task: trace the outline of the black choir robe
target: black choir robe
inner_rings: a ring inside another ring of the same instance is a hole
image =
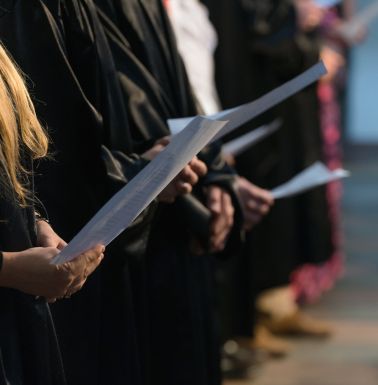
[[[213,318],[214,303],[213,290],[213,256],[194,256],[190,249],[193,233],[179,203],[172,205],[160,205],[151,235],[147,259],[149,291],[149,322],[144,337],[148,336],[146,363],[147,382],[155,384],[191,384],[195,385],[220,383],[219,364],[219,348],[217,343],[215,322]],[[128,107],[131,128],[136,148],[140,150],[153,141],[169,134],[166,121],[169,118],[197,115],[198,110],[185,73],[165,11],[160,1],[120,1],[96,0],[112,49],[123,90],[125,103]],[[219,155],[219,147],[206,149],[200,156],[206,160],[210,170],[209,174],[200,184],[199,190],[208,183],[220,184],[232,193],[233,172],[228,169]]]
[[[0,385],[64,385],[65,381],[60,353],[50,312],[46,301],[13,289],[0,288]],[[25,208],[21,208],[12,193],[5,190],[3,183],[8,183],[3,180],[0,202],[0,251],[20,251],[36,246],[36,238],[33,201]]]
[[[204,0],[210,11],[210,15],[219,35],[219,45],[216,56],[217,84],[224,107],[228,108],[254,99],[297,75],[319,61],[318,46],[312,34],[305,34],[297,30],[295,9],[289,0],[242,0],[232,1]],[[238,260],[239,266],[232,267],[244,277],[244,285],[240,286],[240,279],[230,285],[235,287],[235,299],[246,298],[241,307],[251,307],[255,296],[264,289],[289,284],[292,271],[300,264],[310,262],[318,263],[329,259],[333,250],[325,191],[323,186],[293,199],[278,201],[268,217],[248,235],[244,251]],[[316,89],[315,85],[309,87],[242,129],[247,130],[278,117],[283,118],[283,127],[276,133],[237,158],[237,171],[256,184],[269,189],[283,183],[314,162],[323,158]],[[243,311],[239,308],[236,312],[236,319],[228,322],[237,334],[250,333],[252,327],[244,322],[241,326],[237,319],[248,319],[237,315]],[[236,302],[231,299],[231,305]]]
[[[36,187],[49,212],[50,219],[57,232],[64,238],[69,241],[113,193],[121,187],[146,164],[145,160],[131,153],[132,147],[127,115],[120,97],[119,84],[107,42],[92,1],[60,0],[31,0],[5,1],[0,2],[3,13],[0,22],[0,39],[27,75],[39,117],[48,128],[52,144],[51,159],[41,162],[36,172]],[[61,301],[52,307],[53,313],[61,346],[64,364],[69,384],[140,384],[142,376],[137,337],[138,313],[143,307],[144,277],[143,260],[150,219],[154,209],[146,211],[127,232],[117,239],[107,251],[103,264],[88,280],[83,290],[69,300]]]

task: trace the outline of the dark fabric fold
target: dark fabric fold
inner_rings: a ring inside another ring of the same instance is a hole
[[[151,234],[147,264],[150,304],[150,318],[147,328],[150,341],[147,347],[146,370],[148,383],[169,385],[178,384],[219,384],[219,362],[215,353],[219,351],[216,338],[213,294],[211,256],[195,256],[191,251],[194,231],[190,228],[190,223],[195,223],[193,207],[197,206],[179,199],[175,205],[160,205]],[[125,1],[97,0],[96,2],[102,13],[102,19],[110,41],[124,94],[124,101],[128,105],[130,124],[136,146],[141,149],[145,144],[169,134],[166,120],[170,118],[196,115],[198,111],[165,11],[160,1]],[[219,147],[213,146],[211,151],[202,153],[210,172],[197,189],[201,193],[193,195],[201,200],[203,187],[212,182],[233,183],[233,173],[219,163]],[[207,211],[198,210],[198,218]],[[209,217],[205,214],[205,222]]]
[[[34,296],[28,295],[13,289],[0,288],[0,383],[6,385],[65,385],[65,380],[61,358],[51,317],[46,301],[42,299],[36,300]],[[20,207],[13,193],[2,190],[0,201],[0,250],[9,252],[20,251],[36,246],[36,240],[33,203],[30,199],[30,204],[25,208]],[[31,170],[29,160],[27,169]]]
[[[319,50],[315,34],[302,32],[297,29],[295,8],[290,0],[242,0],[232,1],[204,0],[210,11],[210,15],[219,35],[219,47],[216,55],[217,83],[223,105],[228,108],[253,100],[299,74],[318,61]],[[225,285],[234,290],[230,305],[234,319],[227,322],[235,325],[236,333],[250,335],[252,328],[254,298],[263,290],[289,284],[291,274],[298,264],[325,261],[331,256],[333,248],[326,202],[325,190],[321,187],[301,196],[276,202],[270,214],[249,234],[243,251],[228,270],[245,277],[243,282],[228,276],[230,283]],[[279,131],[237,158],[237,167],[239,173],[259,186],[271,189],[288,180],[315,161],[323,159],[321,136],[319,125],[316,85],[309,87],[249,124],[241,128],[237,135],[278,118],[283,119],[283,125]],[[234,305],[244,296],[243,304],[236,311]],[[237,325],[239,319],[250,319],[249,324]],[[226,334],[233,334],[230,329]]]
[[[52,158],[38,163],[36,170],[36,188],[49,213],[51,222],[58,233],[68,242],[107,200],[140,170],[147,163],[133,152],[126,110],[121,102],[119,85],[107,41],[92,1],[60,0],[17,0],[11,12],[4,14],[0,21],[0,38],[27,76],[39,118],[47,126],[52,143],[51,150]],[[143,269],[145,248],[153,212],[153,207],[141,215],[132,227],[109,247],[102,265],[88,280],[82,291],[68,300],[59,302],[52,307],[69,384],[140,384],[142,375],[137,334],[138,322],[145,302]]]

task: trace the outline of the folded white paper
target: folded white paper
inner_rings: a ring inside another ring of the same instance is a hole
[[[294,196],[318,186],[350,176],[349,172],[343,169],[339,169],[332,171],[327,168],[322,162],[316,162],[289,181],[271,191],[274,198],[279,199]]]
[[[363,9],[350,20],[342,24],[338,30],[339,34],[346,40],[353,43],[361,32],[361,31],[365,31],[368,26],[378,17],[378,1],[374,1]]]
[[[160,193],[179,173],[209,142],[224,126],[227,122],[212,121],[202,117],[197,117],[179,134],[172,138],[171,143],[123,188],[98,212],[53,261],[57,265],[71,260],[75,257],[98,244],[107,245],[128,227],[135,219]]]
[[[300,75],[254,101],[219,113],[214,115],[208,116],[208,119],[225,120],[230,122],[216,135],[212,141],[218,140],[271,108],[295,94],[316,81],[326,74],[327,71],[322,61],[321,61],[304,72]],[[182,130],[194,117],[185,117],[187,118],[172,119],[168,120],[168,125],[172,134],[176,134]]]
[[[255,145],[278,130],[282,126],[282,120],[278,119],[268,124],[260,127],[254,130],[232,140],[226,143],[222,146],[222,150],[224,154],[228,155],[237,156],[241,154],[251,147]]]

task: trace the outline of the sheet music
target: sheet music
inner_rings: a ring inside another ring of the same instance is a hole
[[[281,127],[282,123],[281,119],[278,119],[268,124],[260,127],[254,130],[232,140],[226,143],[222,146],[222,150],[225,154],[234,156],[238,156],[244,152],[249,148],[258,143],[275,132]]]
[[[271,191],[275,199],[279,199],[294,196],[318,186],[337,180],[351,176],[349,172],[343,169],[339,169],[332,171],[327,168],[322,162],[316,162],[289,181],[280,186],[277,187]]]
[[[293,79],[287,82],[254,101],[228,110],[225,110],[217,114],[208,116],[209,119],[226,120],[230,122],[213,138],[212,142],[220,139],[234,130],[290,97],[316,81],[326,74],[327,71],[322,61],[321,61]],[[182,130],[194,117],[185,117],[187,118],[171,119],[167,121],[172,134],[176,134]]]
[[[356,37],[370,25],[378,16],[378,1],[374,1],[363,9],[349,21],[342,24],[338,31],[341,36],[346,40],[352,43],[356,40]]]
[[[85,251],[98,244],[107,245],[128,227],[135,219],[160,193],[199,152],[206,146],[213,136],[223,128],[227,122],[212,121],[202,117],[197,117],[180,133],[172,138],[171,143],[122,189],[98,212],[53,261],[56,265],[70,260]]]

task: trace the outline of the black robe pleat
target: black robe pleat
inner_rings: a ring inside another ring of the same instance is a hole
[[[216,57],[217,65],[217,83],[223,105],[227,108],[252,100],[297,75],[318,61],[318,47],[313,35],[299,32],[296,27],[296,16],[291,2],[284,0],[256,0],[220,1],[206,0],[212,20],[219,34],[219,46]],[[268,217],[248,235],[243,253],[239,255],[238,267],[233,267],[245,279],[242,288],[238,279],[230,278],[235,289],[235,296],[239,299],[244,291],[244,308],[252,308],[255,296],[263,290],[290,283],[290,275],[297,265],[308,262],[321,262],[330,258],[332,251],[332,245],[325,189],[321,187],[298,197],[277,202]],[[268,122],[278,117],[283,118],[283,127],[269,138],[237,158],[237,171],[256,184],[269,189],[283,183],[314,162],[323,159],[317,100],[316,85],[306,89],[255,121],[254,125]],[[247,318],[242,309],[234,311],[236,318],[228,323],[233,325],[234,333],[250,333],[250,327],[247,323],[239,324],[238,319]],[[247,125],[240,132],[253,128],[253,125]]]
[[[12,289],[0,288],[0,385],[64,385],[65,381],[62,363],[50,311],[45,300],[34,297]],[[36,242],[33,207],[32,202],[27,208],[21,208],[12,194],[5,192],[3,184],[0,201],[0,251],[21,251],[35,246]]]
[[[192,232],[178,205],[160,205],[149,243],[148,262],[148,278],[150,303],[148,328],[144,334],[150,336],[146,348],[146,382],[153,384],[188,384],[198,385],[216,384],[220,383],[219,366],[219,349],[214,318],[213,277],[213,256],[194,256],[190,250]],[[165,11],[160,1],[120,1],[96,0],[97,4],[103,13],[102,19],[110,41],[124,92],[124,99],[128,109],[131,128],[135,146],[140,150],[157,139],[169,134],[166,122],[168,118],[196,115],[198,111],[183,67]],[[231,181],[233,177],[226,173],[217,148],[213,153],[208,180],[219,180]]]
[[[39,118],[48,128],[52,144],[52,159],[41,163],[38,168],[37,189],[48,210],[51,221],[58,233],[68,241],[83,226],[110,196],[120,188],[145,165],[146,161],[131,153],[132,148],[126,111],[120,97],[120,91],[107,41],[97,17],[97,13],[91,1],[29,0],[20,0],[15,2],[1,1],[0,5],[6,9],[0,21],[0,38],[30,80]],[[69,385],[92,384],[140,384],[142,376],[137,334],[139,315],[144,309],[144,255],[152,210],[147,210],[126,233],[117,239],[107,251],[105,259],[101,266],[88,280],[83,290],[69,300],[62,301],[52,306]]]

